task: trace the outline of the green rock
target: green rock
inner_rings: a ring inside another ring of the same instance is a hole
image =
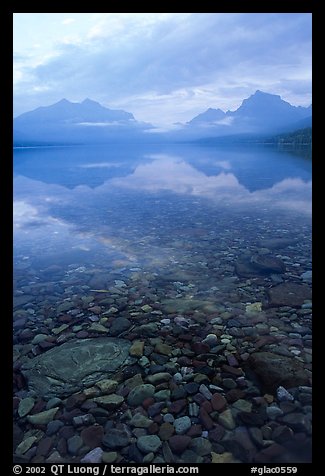
[[[247,304],[245,309],[246,313],[257,313],[262,311],[262,302],[254,302],[256,303],[248,304]]]
[[[113,393],[116,389],[118,385],[118,382],[114,380],[108,379],[104,379],[97,382],[96,385],[101,391],[101,392],[105,394],[109,394]]]
[[[139,413],[136,413],[132,418],[129,423],[133,426],[137,428],[148,428],[153,422],[152,420],[143,415]]]
[[[111,463],[115,462],[118,456],[118,453],[116,452],[103,452],[102,457],[102,462],[107,463]]]
[[[40,425],[47,424],[54,419],[55,414],[56,414],[60,407],[56,407],[33,415],[29,415],[28,414],[27,419],[31,424],[36,425]]]
[[[234,429],[236,426],[232,413],[230,409],[227,409],[219,415],[218,423],[219,423],[227,429],[230,430]]]
[[[171,379],[172,375],[166,372],[160,372],[152,375],[149,375],[146,380],[151,384],[156,385],[157,385],[164,382],[167,382]]]
[[[154,394],[154,398],[158,401],[164,401],[169,399],[170,397],[170,390],[166,389],[158,391]]]
[[[109,331],[106,327],[99,323],[95,322],[93,322],[89,328],[87,330],[90,332],[104,333],[105,334],[109,332]]]
[[[232,406],[240,411],[251,412],[252,407],[252,403],[242,399],[238,399],[238,400],[234,402]]]
[[[142,357],[144,348],[144,341],[134,341],[129,350],[129,354],[134,357]]]
[[[153,452],[154,453],[161,447],[162,443],[160,439],[157,435],[146,435],[144,436],[140,436],[137,440],[137,445],[141,452],[144,453],[149,453]]]
[[[132,377],[131,377],[124,382],[124,385],[130,389],[131,390],[136,387],[143,384],[144,383],[142,379],[142,377],[140,373],[136,374]]]
[[[52,333],[55,335],[58,335],[59,334],[65,330],[69,327],[67,324],[63,324],[60,326],[52,329]]]
[[[23,417],[27,415],[31,410],[34,407],[35,403],[34,399],[30,397],[28,397],[20,401],[18,408],[18,415],[21,417]]]
[[[137,406],[142,404],[142,403],[145,399],[153,396],[155,391],[155,387],[153,385],[149,384],[142,384],[132,389],[129,394],[127,398],[128,404],[132,406]]]
[[[196,437],[198,438],[193,438],[190,444],[189,449],[191,449],[197,454],[200,456],[204,456],[210,454],[212,449],[212,445],[211,445],[210,441],[205,438],[201,437]]]
[[[240,463],[240,461],[234,458],[234,456],[229,452],[225,452],[221,454],[218,454],[214,452],[211,452],[212,460],[211,462],[214,463]]]
[[[48,410],[52,408],[56,407],[62,404],[62,400],[61,399],[57,397],[53,397],[48,401],[46,406],[46,410]]]
[[[25,439],[17,446],[16,451],[15,450],[16,455],[22,455],[28,451],[37,439],[35,436],[32,436]]]
[[[107,395],[99,397],[94,398],[93,400],[101,406],[108,410],[114,410],[120,406],[124,401],[124,397],[114,394],[110,394],[112,395]]]
[[[48,335],[42,334],[38,334],[36,335],[35,335],[31,343],[34,345],[36,345],[40,343],[41,342],[45,341],[48,337]]]
[[[146,304],[147,305],[144,305],[141,307],[142,311],[147,312],[145,313],[150,312],[154,309],[151,307],[151,306]]]
[[[123,339],[118,339],[110,337],[98,337],[93,339],[71,340],[61,345],[53,348],[25,362],[22,366],[22,372],[28,382],[29,389],[41,397],[61,396],[69,396],[73,393],[77,393],[81,389],[90,387],[103,379],[107,379],[112,375],[123,365],[128,364],[130,342]]]
[[[163,355],[170,356],[172,355],[172,347],[167,344],[161,343],[157,343],[154,350],[155,350],[155,352]]]
[[[65,312],[74,308],[74,304],[71,302],[66,301],[57,307],[57,314],[59,314]]]

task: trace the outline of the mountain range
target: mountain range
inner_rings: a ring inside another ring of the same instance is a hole
[[[94,101],[87,99],[80,103],[74,103],[64,99],[50,106],[40,107],[32,111],[24,113],[14,119],[14,145],[54,143],[85,143],[108,142],[115,140],[174,140],[185,140],[241,134],[275,134],[312,126],[312,106],[307,107],[295,106],[281,99],[280,95],[274,95],[257,90],[253,95],[243,101],[238,110],[225,112],[220,109],[209,108],[185,124],[181,124],[178,129],[167,133],[148,134],[147,131],[154,131],[155,127],[150,124],[137,121],[131,113],[121,110],[113,110],[105,107]]]

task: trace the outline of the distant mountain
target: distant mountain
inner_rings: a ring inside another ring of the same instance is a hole
[[[121,110],[113,110],[105,107],[94,101],[87,99],[80,103],[75,103],[71,102],[66,99],[63,99],[52,105],[44,107],[40,107],[32,111],[24,113],[14,119],[14,140],[15,144],[41,143],[76,143],[101,142],[122,136],[128,135],[134,138],[140,135],[144,130],[152,128],[152,125],[138,122],[131,113]]]
[[[312,106],[306,107],[294,106],[280,98],[280,96],[267,93],[258,90],[252,95],[243,101],[238,110],[224,112],[219,109],[209,109],[195,117],[186,124],[184,133],[204,136],[250,133],[281,132],[287,130],[293,130],[302,127],[306,127],[311,126]]]
[[[189,120],[188,124],[192,124],[212,123],[216,123],[225,118],[226,115],[225,112],[220,109],[216,109],[210,108],[208,110],[196,116],[190,121]]]
[[[224,112],[220,109],[209,108],[185,124],[180,125],[176,130],[151,134],[146,133],[151,129],[155,130],[152,125],[137,121],[131,113],[121,110],[113,110],[105,107],[97,102],[87,99],[80,103],[74,103],[64,99],[52,105],[38,108],[32,111],[22,114],[14,119],[14,145],[102,143],[116,141],[148,141],[152,142],[163,141],[184,141],[249,134],[273,135],[296,130],[311,126],[312,118],[312,106],[307,107],[295,106],[281,99],[280,95],[274,95],[257,90],[253,95],[243,101],[237,110]]]

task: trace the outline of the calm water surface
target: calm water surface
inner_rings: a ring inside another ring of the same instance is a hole
[[[57,344],[87,335],[90,326],[102,317],[95,308],[108,311],[103,324],[118,310],[125,316],[134,318],[133,329],[139,314],[144,313],[142,323],[158,322],[163,336],[169,335],[168,319],[184,318],[183,326],[191,325],[201,339],[211,332],[216,334],[224,352],[249,355],[255,342],[263,336],[274,336],[262,350],[275,351],[278,355],[295,357],[308,366],[311,362],[309,332],[311,307],[308,297],[304,304],[288,303],[269,307],[269,289],[284,282],[310,285],[311,255],[311,161],[299,156],[266,148],[218,148],[182,145],[167,146],[114,145],[102,147],[64,147],[16,149],[14,155],[14,325],[15,359],[19,362],[23,355],[29,358],[45,350],[32,343],[36,334],[55,336]],[[268,269],[264,272],[240,268],[239,263],[247,265],[252,255],[281,261],[286,270],[281,273]],[[239,317],[249,315],[249,305],[262,302],[263,311],[258,307],[243,331]],[[293,443],[283,460],[296,461],[297,453]],[[291,422],[289,433],[303,425]],[[141,310],[144,305],[151,306],[152,315]],[[62,323],[68,323],[68,328],[55,332]],[[164,358],[156,358],[155,365],[164,365]],[[18,394],[24,395],[24,387],[18,385]],[[76,318],[75,327],[68,321]]]

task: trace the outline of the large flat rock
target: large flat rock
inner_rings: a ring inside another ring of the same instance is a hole
[[[296,387],[302,385],[310,385],[310,374],[304,369],[304,365],[301,362],[289,357],[281,356],[271,352],[256,352],[251,354],[251,355],[247,362],[248,367],[257,375],[263,386],[265,391],[275,392],[278,387],[281,386],[288,388]]]
[[[312,296],[312,292],[309,286],[304,284],[290,283],[282,283],[268,290],[269,301],[269,305],[275,307],[280,306],[284,306],[299,307],[303,304],[305,300],[309,300]]]
[[[32,359],[22,366],[22,371],[28,382],[29,389],[36,392],[40,396],[67,396],[84,388],[95,384],[97,381],[110,376],[116,372],[120,367],[128,364],[130,343],[126,340],[114,338],[105,337],[103,338],[98,338],[70,341],[52,349]]]

